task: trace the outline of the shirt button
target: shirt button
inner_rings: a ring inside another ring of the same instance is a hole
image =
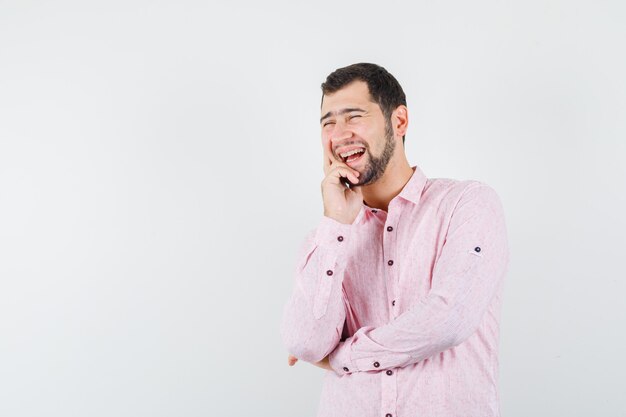
[[[393,227],[392,226],[388,226],[387,229],[387,231],[391,232],[393,229]]]
[[[392,301],[392,306],[395,306],[395,300]]]
[[[346,367],[343,367],[343,369],[346,373],[347,372],[350,370]]]
[[[387,370],[386,373],[387,375],[391,375],[394,373],[390,370]]]
[[[333,275],[333,271],[331,270],[327,270],[326,272],[328,276],[329,276]]]
[[[374,362],[373,365],[374,367],[378,368],[380,366],[379,362]]]
[[[343,236],[339,236],[338,235],[337,240],[341,242],[341,240],[342,242],[344,238],[343,237]]]
[[[393,265],[393,260],[389,260],[388,263],[389,266]]]
[[[391,413],[387,413],[385,417],[392,417],[392,414]]]
[[[480,247],[476,247],[474,250],[477,252],[480,252],[481,250],[481,248]]]

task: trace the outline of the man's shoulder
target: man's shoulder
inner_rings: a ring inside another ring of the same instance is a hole
[[[423,193],[424,197],[456,202],[465,194],[476,189],[486,189],[495,192],[487,183],[478,180],[468,179],[438,178],[428,178]]]

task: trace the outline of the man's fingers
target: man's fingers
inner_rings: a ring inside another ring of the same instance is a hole
[[[337,163],[343,163],[343,161],[337,158],[334,154],[332,150],[332,142],[329,140],[323,144],[324,162],[324,171],[326,176],[328,173],[328,168],[332,168],[333,165]]]
[[[289,355],[288,358],[288,364],[289,366],[293,366],[298,360],[299,359],[292,355]]]
[[[328,147],[324,147],[323,157],[324,159],[324,174],[327,175],[329,171],[332,167],[334,163],[339,162],[333,157],[332,152],[332,150]]]
[[[324,146],[323,159],[323,164],[324,174],[327,178],[333,169],[339,170],[331,176],[337,179],[334,183],[338,183],[340,176],[347,177],[351,180],[351,182],[356,184],[358,181],[357,176],[361,174],[358,171],[351,168],[341,160],[337,159],[332,152],[332,148],[329,140],[327,146]]]
[[[359,172],[351,169],[345,164],[340,164],[342,165],[337,165],[332,168],[329,174],[326,175],[326,180],[334,184],[339,184],[341,177],[347,178],[354,184],[358,184],[358,177],[360,174]]]
[[[323,169],[325,177],[327,174],[328,176],[328,172],[329,172],[332,165],[331,161],[326,152],[324,152],[323,159]]]

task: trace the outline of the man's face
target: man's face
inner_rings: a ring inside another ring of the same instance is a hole
[[[369,91],[366,83],[359,80],[349,84],[337,92],[324,96],[321,111],[322,144],[326,152],[330,153],[334,158],[345,163],[352,168],[360,172],[358,185],[365,185],[373,183],[382,176],[394,152],[395,146],[395,141],[390,121],[386,120],[378,104],[371,101]],[[346,157],[346,152],[356,151],[360,152]]]

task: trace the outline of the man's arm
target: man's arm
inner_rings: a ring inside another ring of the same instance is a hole
[[[347,189],[343,182],[347,177],[356,185],[360,173],[334,157],[331,140],[324,140],[323,168],[325,176],[321,184],[321,189],[324,206],[324,214],[316,230],[308,236],[299,254],[295,286],[291,297],[285,307],[281,327],[281,337],[289,352],[298,358],[313,363],[319,362],[335,348],[340,339],[345,319],[345,314],[342,283],[347,260],[346,254],[350,241],[353,224],[363,210],[363,199],[361,187],[354,187]]]
[[[299,359],[313,363],[321,361],[336,347],[340,339],[346,317],[343,299],[342,285],[347,256],[347,249],[350,241],[352,225],[341,223],[324,215],[316,229],[308,234],[298,254],[294,290],[284,309],[280,330],[282,340],[289,353]]]
[[[482,183],[473,183],[463,193],[453,213],[442,251],[434,267],[431,290],[427,296],[388,324],[379,327],[367,326],[361,328],[351,337],[340,343],[329,356],[330,365],[337,374],[402,367],[415,363],[462,343],[474,333],[480,324],[503,278],[508,265],[509,255],[503,210],[499,198],[493,189]]]

